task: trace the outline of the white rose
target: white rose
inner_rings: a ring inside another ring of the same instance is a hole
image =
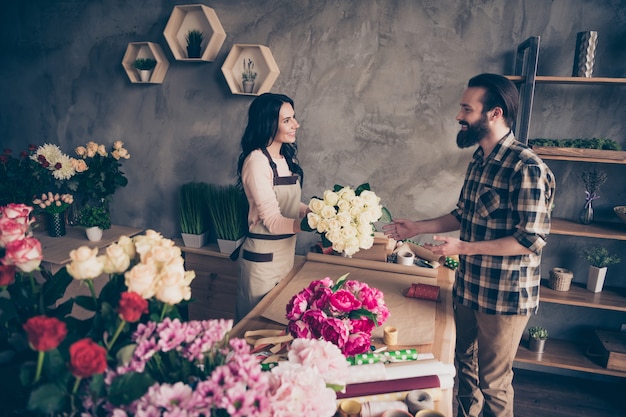
[[[315,213],[308,213],[307,216],[307,222],[309,226],[313,229],[317,228],[321,219],[319,215]]]
[[[374,231],[373,225],[370,223],[362,223],[358,225],[357,230],[359,235],[372,235]]]
[[[181,266],[174,264],[165,265],[159,275],[155,297],[161,302],[172,305],[177,304],[184,300],[189,300],[191,294],[190,283],[195,277],[195,273],[192,271],[185,271]]]
[[[351,201],[356,195],[354,191],[349,187],[345,187],[343,188],[337,192],[338,195],[341,200]]]
[[[333,230],[326,232],[326,237],[329,241],[333,243],[333,244],[342,240],[343,240],[343,238],[340,230]]]
[[[337,214],[337,218],[336,218],[340,225],[345,227],[346,226],[350,225],[352,221],[352,219],[349,213],[344,212]]]
[[[81,280],[86,279],[93,279],[99,276],[103,273],[104,257],[98,257],[98,248],[94,248],[92,249],[86,246],[83,246],[70,252],[71,263],[67,265],[67,272],[75,279]]]
[[[130,259],[128,255],[125,251],[123,247],[116,243],[114,243],[107,247],[105,257],[103,268],[104,272],[108,274],[113,274],[122,273],[126,271],[130,265]]]
[[[135,236],[134,240],[136,252],[140,255],[140,258],[143,263],[144,257],[154,246],[160,245],[162,240],[164,240],[161,234],[153,230],[147,230],[144,235]]]
[[[178,259],[181,265],[185,263],[181,256],[181,248],[174,246],[163,246],[157,245],[152,248],[149,252],[145,254],[143,262],[154,262],[157,266],[159,268],[168,263],[174,260]]]
[[[319,214],[321,211],[325,206],[324,201],[316,198],[312,198],[310,201],[308,206],[310,210],[314,213]]]
[[[339,200],[339,201],[337,204],[338,210],[340,213],[343,212],[349,212],[351,206],[349,201],[345,200]]]
[[[334,219],[329,219],[327,225],[328,223],[328,230],[331,231],[335,230],[339,230],[342,226],[338,219],[336,218],[332,218]]]
[[[362,210],[364,210],[366,205],[365,206],[365,202],[363,198],[359,196],[355,196],[350,202],[350,203],[352,207],[356,207]]]
[[[359,238],[359,244],[360,248],[364,249],[368,249],[372,247],[374,243],[374,237],[371,235],[360,235]]]
[[[378,205],[376,205],[368,208],[368,212],[370,212],[371,216],[374,220],[375,221],[381,218],[382,216],[382,206]]]
[[[337,213],[334,207],[326,205],[322,210],[320,214],[322,218],[328,219],[334,217]]]
[[[320,219],[316,229],[318,233],[323,233],[327,231],[328,229],[328,220],[326,219]]]
[[[328,205],[334,206],[338,204],[339,198],[338,194],[333,191],[329,190],[326,190],[323,196],[324,202]]]
[[[126,236],[123,236],[118,240],[117,245],[121,247],[128,256],[130,259],[134,259],[136,255],[135,243],[134,242],[130,237]]]
[[[357,229],[353,226],[346,226],[341,229],[341,233],[344,239],[348,239],[355,238],[357,235]]]
[[[344,241],[336,241],[338,242],[333,242],[332,249],[339,253],[345,252],[344,251],[346,247]]]
[[[143,299],[148,299],[155,295],[156,287],[156,279],[158,271],[154,264],[140,263],[136,265],[129,271],[124,274],[125,278],[125,283],[128,288],[128,291],[138,293]]]
[[[367,206],[371,206],[378,205],[380,201],[380,199],[374,192],[367,190],[365,190],[361,192],[360,196],[364,201],[364,202]]]

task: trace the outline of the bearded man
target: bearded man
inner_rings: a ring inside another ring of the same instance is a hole
[[[469,164],[456,208],[443,216],[421,221],[397,219],[383,230],[391,237],[400,240],[427,233],[443,233],[460,230],[459,238],[433,235],[436,244],[427,246],[437,255],[460,255],[453,290],[453,300],[456,330],[455,356],[458,378],[459,416],[478,416],[482,410],[483,417],[513,417],[513,363],[519,343],[531,315],[538,313],[541,253],[550,229],[550,210],[554,197],[555,177],[545,163],[529,148],[515,139],[512,130],[517,114],[519,98],[515,85],[505,77],[494,74],[481,74],[472,78],[462,96],[457,120],[461,126],[456,140],[460,149],[478,145]]]

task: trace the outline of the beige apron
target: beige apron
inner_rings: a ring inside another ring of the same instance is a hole
[[[263,223],[259,221],[249,232],[240,250],[239,259],[240,272],[237,289],[236,319],[240,320],[276,285],[284,278],[293,267],[295,255],[296,234],[275,235],[270,233]],[[297,174],[281,178],[278,174],[276,166],[267,151],[263,149],[273,171],[274,191],[283,217],[298,219],[301,199],[301,188]]]

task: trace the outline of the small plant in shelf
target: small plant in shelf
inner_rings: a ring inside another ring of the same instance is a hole
[[[188,58],[201,58],[201,46],[203,39],[203,33],[199,30],[193,29],[189,30],[186,36],[187,46],[187,52]]]
[[[107,230],[111,228],[111,219],[109,210],[106,204],[92,204],[94,205],[87,204],[80,212],[78,223],[81,226],[88,228],[97,227],[103,230]]]
[[[146,82],[150,80],[152,70],[154,69],[157,63],[156,59],[150,58],[136,58],[134,65],[137,70],[138,70],[141,82]]]
[[[247,63],[244,57],[243,61],[242,84],[244,93],[253,93],[254,83],[258,73],[254,71],[254,63],[252,59],[247,59]]]
[[[590,171],[583,171],[581,174],[581,178],[585,186],[586,202],[579,216],[581,224],[590,224],[593,219],[593,214],[592,201],[600,197],[597,193],[607,180],[607,174],[603,171],[594,170]]]
[[[617,263],[621,261],[619,257],[615,254],[610,254],[608,250],[603,247],[594,246],[583,250],[582,254],[585,260],[592,266],[599,268],[604,268]]]
[[[529,350],[533,351],[537,353],[543,353],[546,341],[548,337],[548,330],[541,326],[535,326],[528,329],[529,335],[528,346]]]

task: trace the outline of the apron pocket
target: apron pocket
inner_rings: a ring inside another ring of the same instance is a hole
[[[259,253],[251,252],[249,251],[244,249],[243,252],[243,256],[242,254],[243,259],[254,262],[272,262],[273,260],[273,253]]]

